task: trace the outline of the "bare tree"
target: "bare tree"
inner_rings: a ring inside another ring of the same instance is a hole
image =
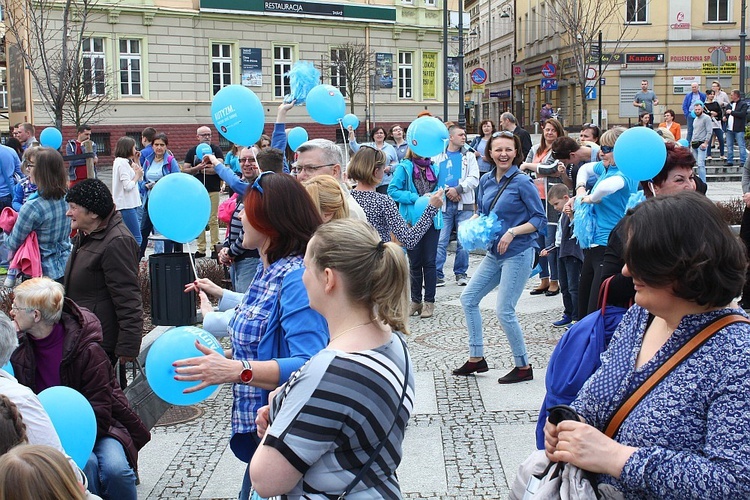
[[[350,101],[350,111],[353,115],[355,111],[355,96],[364,92],[370,81],[371,76],[375,74],[375,53],[368,50],[363,43],[348,42],[331,50],[330,65],[328,69],[332,84],[339,87]]]
[[[581,124],[588,120],[588,104],[586,98],[586,74],[589,63],[587,56],[598,43],[599,31],[603,34],[603,50],[614,53],[627,44],[638,32],[629,26],[637,12],[625,12],[629,0],[557,0],[548,4],[550,20],[562,35],[561,52],[571,51],[575,66],[575,79],[580,91],[581,103]],[[646,2],[635,2],[634,4],[642,9],[646,8]],[[603,72],[610,61],[606,60],[603,64]]]
[[[84,70],[82,52],[83,44],[87,39],[87,26],[94,16],[95,0],[67,0],[60,2],[53,0],[4,0],[3,8],[5,16],[6,36],[10,35],[10,43],[15,44],[25,66],[30,72],[36,92],[59,129],[66,117],[78,125],[83,117],[91,120],[106,110],[111,103],[107,92],[90,92],[85,96],[86,89],[91,89],[90,83],[96,72]],[[79,109],[67,109],[74,106]]]

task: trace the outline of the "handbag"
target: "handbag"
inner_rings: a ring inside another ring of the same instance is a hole
[[[218,219],[223,222],[230,223],[234,212],[237,206],[237,193],[234,193],[232,196],[225,200],[220,203],[218,209]]]
[[[703,141],[692,141],[691,144],[691,148],[694,149],[698,149],[703,143]]]
[[[620,492],[606,484],[599,485],[596,489],[589,483],[590,491],[582,482],[586,472],[570,464],[555,463],[550,461],[543,450],[537,450],[522,463],[512,486],[510,498],[516,500],[614,498],[624,498]],[[704,344],[719,330],[731,324],[741,322],[750,323],[749,319],[737,314],[728,314],[718,318],[707,325],[687,342],[642,383],[630,396],[625,399],[614,413],[605,427],[604,434],[613,439],[625,419],[646,396],[657,385],[683,361]]]
[[[163,400],[156,395],[147,380],[144,369],[139,359],[137,357],[133,363],[133,380],[123,391],[127,398],[132,409],[136,412],[146,428],[150,431],[163,415],[172,405]],[[118,369],[121,377],[124,372],[125,368],[118,363]]]

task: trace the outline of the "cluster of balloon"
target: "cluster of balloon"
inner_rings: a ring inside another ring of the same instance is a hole
[[[647,127],[633,127],[623,132],[615,142],[613,154],[618,169],[627,177],[633,180],[640,181],[650,180],[660,172],[666,160],[667,153],[665,144],[661,136],[655,131]]]
[[[174,378],[176,374],[173,364],[176,360],[204,356],[195,346],[195,340],[223,355],[223,349],[214,336],[202,329],[190,326],[183,326],[171,329],[158,338],[151,346],[146,359],[145,374],[150,386],[156,395],[170,404],[185,406],[192,405],[202,401],[209,397],[218,386],[213,385],[192,393],[184,394],[184,390],[197,384],[193,382],[178,381]]]

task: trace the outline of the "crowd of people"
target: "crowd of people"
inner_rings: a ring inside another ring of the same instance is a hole
[[[660,174],[639,184],[618,169],[613,152],[624,129],[584,124],[576,141],[555,117],[547,116],[537,145],[511,112],[481,123],[481,134],[468,145],[465,128],[446,122],[447,141],[443,153],[424,158],[410,149],[402,126],[369,130],[370,143],[358,144],[353,129],[348,136],[351,159],[331,140],[312,138],[291,152],[283,130],[291,103],[280,105],[273,134],[248,147],[235,145],[225,158],[208,127],[197,128],[197,142],[180,165],[168,147],[168,136],[151,128],[143,130],[140,151],[128,136],[117,140],[111,187],[67,167],[58,151],[24,143],[17,165],[22,178],[6,197],[9,208],[18,194],[19,209],[5,241],[13,263],[36,244],[39,269],[18,280],[9,319],[0,313],[0,365],[10,361],[16,377],[0,371],[0,453],[0,477],[10,477],[25,461],[68,497],[136,498],[138,452],[150,439],[149,431],[130,407],[115,369],[139,356],[144,310],[138,281],[139,264],[154,229],[147,212],[149,193],[163,177],[181,171],[198,177],[211,199],[210,239],[218,243],[218,215],[222,212],[228,227],[215,259],[230,269],[231,290],[200,277],[184,286],[198,294],[204,329],[228,340],[230,348],[220,353],[196,343],[201,355],[175,362],[176,379],[194,384],[186,393],[217,384],[232,384],[231,449],[247,465],[238,498],[317,495],[365,498],[400,496],[398,469],[405,430],[414,405],[414,375],[406,343],[410,318],[438,322],[441,314],[435,288],[448,285],[444,268],[453,231],[470,218],[495,215],[501,224],[480,264],[469,277],[469,252],[457,240],[452,272],[466,320],[468,359],[451,373],[457,377],[487,372],[480,301],[497,287],[495,313],[512,352],[512,368],[497,383],[514,384],[535,378],[515,307],[536,267],[542,281],[530,294],[561,298],[565,313],[552,326],[567,327],[597,310],[601,282],[611,277],[610,301],[629,308],[597,370],[572,403],[583,419],[543,425],[546,455],[600,474],[596,480],[636,499],[676,491],[687,496],[750,491],[746,451],[730,444],[746,402],[747,357],[733,348],[750,340],[747,317],[735,300],[741,295],[747,268],[747,250],[718,218],[716,207],[702,195],[706,186],[694,175],[694,148],[675,145],[674,112],[665,120],[667,160]],[[97,425],[96,443],[86,466],[79,468],[67,458],[36,394],[59,384],[78,390],[93,404]],[[711,369],[702,370],[694,363],[682,363],[610,433],[609,422],[623,401],[666,361],[714,321],[730,314],[733,319],[694,351]],[[691,434],[659,417],[662,408],[690,408]],[[657,98],[645,85],[635,103],[652,117]],[[577,210],[586,211],[593,228],[584,240],[575,230]],[[702,103],[693,103],[692,137],[704,134]],[[194,257],[210,252],[205,232]],[[178,243],[165,241],[164,251],[182,251]],[[684,382],[700,377],[700,391]],[[223,184],[232,196],[219,203]]]

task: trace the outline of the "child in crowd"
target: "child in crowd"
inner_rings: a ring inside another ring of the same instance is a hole
[[[554,247],[558,249],[558,277],[563,298],[564,312],[561,319],[552,323],[556,327],[565,327],[579,320],[578,301],[578,287],[583,257],[583,253],[577,241],[572,234],[572,227],[570,219],[563,211],[564,206],[570,200],[568,188],[563,184],[555,184],[548,190],[548,201],[557,212],[561,213]],[[540,257],[545,256],[552,249],[543,249],[540,253]]]

